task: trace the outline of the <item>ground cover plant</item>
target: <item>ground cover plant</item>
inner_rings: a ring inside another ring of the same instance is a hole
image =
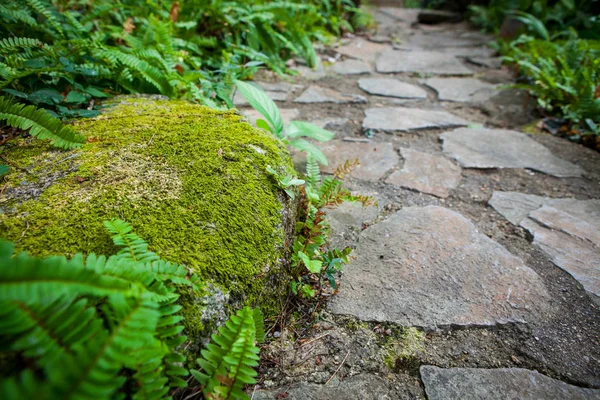
[[[173,393],[189,385],[185,378],[190,374],[184,366],[185,357],[179,352],[186,338],[182,333],[184,317],[177,314],[182,307],[177,304],[176,284],[194,287],[203,283],[183,266],[161,260],[157,254],[149,250],[146,242],[133,232],[132,227],[124,221],[113,219],[104,223],[120,251],[111,257],[78,254],[70,259],[58,256],[42,259],[31,257],[26,254],[13,255],[14,248],[11,243],[0,241],[0,301],[3,306],[0,312],[0,326],[5,362],[11,359],[11,376],[0,381],[0,394],[3,399],[41,398],[54,399],[108,399],[117,398],[156,399],[171,398]],[[254,382],[259,349],[256,345],[264,340],[263,318],[260,310],[244,307],[220,328],[197,361],[202,371],[190,370],[206,399],[241,399],[249,397],[243,391],[244,386]]]
[[[541,113],[546,118],[543,124],[545,129],[596,149],[600,150],[600,46],[600,2],[595,0],[567,1],[526,1],[494,0],[483,6],[471,6],[470,11],[472,21],[486,30],[497,33],[499,37],[497,45],[506,62],[514,66],[520,77],[520,83],[514,86],[526,89],[536,98]]]

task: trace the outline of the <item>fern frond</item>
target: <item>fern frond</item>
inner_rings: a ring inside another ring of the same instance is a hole
[[[32,27],[37,25],[36,20],[32,17],[27,9],[20,8],[17,4],[0,4],[0,19],[8,22],[21,23],[27,26]]]
[[[118,252],[117,257],[122,260],[130,260],[143,263],[159,260],[159,256],[148,249],[148,244],[134,232],[132,226],[126,222],[116,218],[109,221],[104,221],[105,228],[113,235],[112,238],[114,244],[122,249]]]
[[[19,103],[12,103],[3,97],[0,97],[0,120],[6,120],[9,126],[19,128],[24,130],[28,130],[31,135],[41,139],[49,139],[54,146],[66,149],[80,148],[85,141],[84,137],[80,135],[44,110],[31,105],[27,106]]]
[[[27,304],[34,303],[44,304],[75,293],[102,297],[119,293],[129,293],[134,290],[128,281],[114,277],[101,275],[92,270],[85,267],[81,256],[68,260],[64,257],[56,256],[45,259],[39,259],[31,257],[24,253],[12,258],[14,246],[6,242],[0,241],[0,301],[19,301]]]
[[[194,370],[190,372],[203,386],[203,392],[207,398],[232,399],[245,399],[250,398],[242,391],[243,385],[255,382],[254,377],[256,373],[253,368],[258,365],[258,355],[259,349],[255,346],[258,326],[260,338],[264,338],[264,323],[262,319],[262,313],[252,311],[249,307],[245,307],[229,319],[224,326],[219,327],[219,333],[212,336],[212,340],[202,352],[202,358],[197,360],[198,365],[202,367],[202,372]]]
[[[24,302],[4,302],[0,316],[0,330],[3,334],[16,339],[10,346],[11,350],[23,352],[24,356],[37,359],[40,366],[46,366],[51,361],[64,353],[72,354],[76,345],[86,341],[97,331],[101,328],[102,323],[96,313],[95,307],[90,307],[86,299],[75,300],[75,296],[71,295],[59,299],[46,305],[38,303],[28,304]]]
[[[0,55],[6,55],[7,53],[15,51],[19,49],[23,49],[35,47],[42,47],[43,43],[37,39],[29,38],[13,37],[9,37],[0,40]]]
[[[311,188],[318,189],[321,182],[321,175],[320,168],[317,161],[309,155],[307,156],[306,171],[306,175],[305,177],[306,185]]]
[[[55,12],[50,4],[48,4],[41,0],[25,0],[31,9],[44,16],[49,24],[62,36],[63,32],[62,28],[59,22],[54,14]]]
[[[159,315],[156,305],[147,292],[134,299],[116,295],[110,298],[110,305],[103,306],[103,313],[113,316],[113,324],[110,331],[98,333],[90,340],[73,356],[64,353],[48,367],[49,381],[54,390],[55,398],[109,398],[125,381],[125,377],[118,375],[123,365],[129,364],[129,355],[158,345],[154,334]]]

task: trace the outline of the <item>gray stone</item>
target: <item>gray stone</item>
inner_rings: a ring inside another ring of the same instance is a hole
[[[424,81],[425,84],[435,90],[438,94],[438,100],[460,102],[473,102],[477,101],[482,102],[492,97],[495,93],[496,86],[474,78],[431,78]]]
[[[302,85],[296,85],[286,82],[254,82],[263,89],[272,100],[277,101],[286,101],[289,93],[302,89]],[[234,105],[239,106],[248,106],[249,104],[239,91],[236,91],[233,100]]]
[[[325,70],[319,58],[318,64],[313,68],[305,66],[298,66],[296,69],[300,76],[309,80],[317,80],[322,78],[326,76]]]
[[[529,231],[534,236],[533,243],[548,255],[553,263],[570,274],[584,286],[585,290],[600,297],[600,200],[585,200],[553,198],[548,198],[514,192],[494,192],[489,204],[512,223],[521,226]]]
[[[316,86],[309,86],[301,95],[293,101],[297,103],[335,103],[339,104],[350,103],[366,103],[366,99],[363,95],[349,94],[343,94],[328,88]]]
[[[570,235],[590,242],[600,248],[600,224],[589,223],[589,219],[594,217],[590,215],[582,219],[576,217],[567,211],[563,211],[547,205],[545,205],[538,209],[529,213],[529,218],[546,227],[555,230],[559,230]],[[599,206],[596,211],[600,211]]]
[[[310,122],[324,129],[335,131],[340,131],[351,121],[347,118],[325,118],[321,119],[313,120]]]
[[[331,233],[330,240],[332,246],[342,248],[348,245],[347,241],[351,238],[353,232],[360,232],[364,223],[376,219],[378,215],[378,208],[374,206],[363,207],[360,203],[355,203],[345,202],[340,205],[331,209],[327,209],[327,219],[331,227]]]
[[[451,368],[447,369],[431,366],[421,366],[420,372],[425,388],[428,400],[505,400],[509,399],[532,400],[565,400],[569,399],[594,400],[600,399],[600,390],[581,388],[546,376],[535,371],[518,368],[482,369],[476,368]]]
[[[461,128],[453,131],[443,133],[440,137],[443,141],[443,150],[457,160],[463,167],[470,168],[527,168],[558,177],[579,177],[585,172],[578,166],[554,156],[548,149],[525,134],[520,132],[508,130],[478,128],[480,129]]]
[[[406,22],[411,24],[417,21],[419,13],[422,10],[417,9],[394,7],[379,7],[378,10],[387,15],[393,18],[398,21]]]
[[[370,64],[366,62],[361,60],[351,59],[335,63],[332,68],[335,73],[346,75],[352,75],[365,74],[371,72],[372,68]]]
[[[471,63],[479,66],[488,68],[493,69],[500,69],[503,63],[502,59],[497,57],[490,57],[480,56],[474,55],[476,56],[467,56],[467,60]]]
[[[347,44],[339,47],[334,51],[345,56],[369,62],[374,62],[378,54],[379,54],[385,50],[390,49],[390,46],[372,42],[359,38],[358,38]]]
[[[442,156],[437,156],[406,148],[401,148],[400,152],[405,161],[402,169],[395,172],[387,178],[386,182],[399,186],[434,195],[441,198],[445,198],[449,196],[450,190],[456,188],[460,181],[461,177],[461,168]]]
[[[383,379],[371,374],[359,374],[340,381],[336,379],[332,380],[329,384],[315,384],[302,382],[291,386],[289,385],[273,390],[257,390],[252,397],[256,400],[277,400],[281,399],[292,400],[329,400],[333,399],[356,400],[390,400],[394,397]]]
[[[365,111],[366,117],[363,122],[363,129],[370,129],[388,131],[406,131],[422,129],[439,128],[462,126],[469,125],[468,121],[444,111],[424,110],[426,109],[398,107],[394,108],[388,107],[382,108],[370,108]]]
[[[487,41],[480,38],[460,37],[449,34],[447,30],[443,30],[438,32],[420,32],[418,31],[406,38],[406,40],[401,43],[401,47],[413,50],[424,50],[437,51],[441,50],[445,53],[450,53],[456,51],[455,48],[474,48],[485,45]]]
[[[434,10],[424,9],[419,12],[417,19],[419,23],[424,24],[430,24],[451,23],[460,22],[462,19],[462,15],[458,13],[440,10]]]
[[[587,241],[581,240],[564,232],[550,229],[543,226],[531,219],[524,219],[520,225],[524,228],[531,232],[534,238],[533,244],[549,255],[554,264],[567,272],[583,285],[585,290],[595,295],[600,297],[600,248]]]
[[[375,181],[379,179],[388,171],[397,165],[399,159],[399,155],[394,149],[392,143],[375,143],[377,142],[363,143],[349,142],[341,140],[333,140],[320,146],[321,149],[328,159],[330,165],[322,168],[325,173],[332,173],[336,167],[343,164],[348,160],[359,160],[360,165],[351,172],[350,176],[358,179]]]
[[[299,114],[300,114],[298,109],[293,108],[291,109],[280,109],[280,111],[284,125],[286,125],[293,120],[298,118]],[[264,119],[264,117],[257,111],[253,109],[249,109],[245,110],[240,111],[244,117],[246,117],[251,124],[255,125],[258,119]]]
[[[478,232],[471,222],[456,212],[438,206],[408,207],[397,212],[388,219],[368,228],[361,233],[355,253],[356,258],[346,270],[342,279],[343,290],[329,303],[333,313],[351,315],[366,321],[385,321],[428,329],[452,326],[488,326],[511,322],[525,322],[548,311],[549,297],[540,278],[517,257],[508,252],[504,247]]]
[[[383,73],[396,73],[405,72],[425,74],[448,75],[471,75],[474,73],[465,66],[455,57],[451,54],[429,51],[403,51],[389,50],[380,54],[376,61],[376,71]]]
[[[540,196],[525,194],[517,192],[508,192],[494,191],[488,203],[498,212],[514,225],[518,225],[528,216],[530,212],[542,206],[546,198]]]
[[[361,78],[358,82],[359,87],[366,92],[370,94],[390,97],[416,99],[427,99],[427,92],[419,86],[404,82],[394,78]]]

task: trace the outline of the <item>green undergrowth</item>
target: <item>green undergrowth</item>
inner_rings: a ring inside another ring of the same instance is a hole
[[[270,296],[279,289],[277,271],[280,267],[286,229],[294,229],[282,225],[282,202],[286,200],[265,170],[270,164],[291,173],[292,167],[285,149],[277,140],[244,122],[234,111],[218,111],[184,102],[153,101],[128,98],[120,100],[98,119],[79,122],[74,128],[88,139],[85,148],[67,153],[53,150],[45,143],[23,139],[10,142],[3,155],[13,168],[5,177],[7,183],[0,198],[0,229],[4,238],[17,243],[17,250],[25,250],[36,256],[83,253],[110,254],[116,249],[104,232],[102,221],[114,217],[133,222],[136,230],[163,259],[187,265],[202,278],[209,280],[224,291],[246,295],[245,301],[251,303],[261,302],[267,314],[276,312],[278,306],[276,296]]]

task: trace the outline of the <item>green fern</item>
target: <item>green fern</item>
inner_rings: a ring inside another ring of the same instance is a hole
[[[19,49],[33,48],[38,47],[42,47],[43,43],[37,39],[29,38],[18,38],[20,37],[13,38],[9,37],[0,40],[0,55],[6,55],[7,53],[15,51]]]
[[[124,260],[130,260],[138,262],[150,262],[158,260],[159,258],[157,254],[148,250],[148,244],[135,233],[131,225],[126,222],[119,219],[114,219],[104,222],[105,228],[113,235],[112,238],[115,245],[122,248],[117,255],[118,258]]]
[[[27,106],[17,103],[13,104],[5,98],[0,97],[0,121],[6,120],[9,126],[19,128],[24,130],[28,130],[31,135],[40,139],[49,139],[54,146],[66,149],[80,148],[85,141],[84,137],[78,134],[69,127],[62,124],[60,120],[51,116],[47,111],[38,108],[34,106]]]
[[[243,391],[244,385],[255,383],[256,371],[252,368],[257,366],[259,349],[255,344],[264,341],[264,325],[262,313],[257,309],[253,311],[249,307],[245,307],[230,318],[226,325],[219,328],[219,334],[212,335],[212,340],[202,352],[202,357],[196,361],[202,369],[202,371],[191,370],[192,375],[203,386],[202,391],[207,398],[217,398],[222,400],[235,399],[250,399]]]

